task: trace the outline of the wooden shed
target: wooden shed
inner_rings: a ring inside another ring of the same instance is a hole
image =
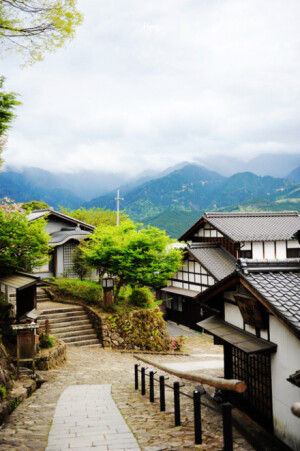
[[[15,308],[15,316],[17,320],[21,317],[26,313],[36,308],[36,292],[37,286],[40,280],[40,277],[29,274],[18,272],[11,275],[5,276],[0,277],[0,290],[5,296],[6,301],[13,304]]]

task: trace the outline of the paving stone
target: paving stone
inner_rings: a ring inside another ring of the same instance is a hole
[[[18,407],[7,419],[0,431],[0,451],[45,451],[48,439],[48,433],[52,424],[73,434],[77,430],[80,435],[85,429],[94,437],[103,432],[95,418],[85,418],[84,421],[62,418],[58,421],[53,421],[55,409],[62,393],[71,385],[90,385],[92,390],[92,385],[112,384],[112,398],[123,414],[122,426],[114,421],[114,415],[104,415],[109,421],[108,433],[124,433],[128,424],[143,451],[182,450],[220,450],[223,446],[221,416],[206,408],[202,408],[203,446],[194,445],[193,412],[191,399],[181,397],[181,415],[183,423],[181,428],[174,428],[173,397],[171,390],[166,390],[166,412],[160,412],[157,385],[155,403],[149,403],[148,381],[146,396],[141,396],[140,391],[134,391],[133,369],[136,359],[129,353],[122,353],[101,348],[92,348],[68,347],[68,361],[62,366],[49,371],[40,373],[47,381],[39,389],[23,402]],[[192,339],[193,354],[215,354],[218,347],[213,345],[210,339],[200,336]],[[170,356],[160,355],[150,357],[159,362],[167,363],[196,361],[198,357],[175,355]],[[234,437],[237,450],[253,451],[253,447],[234,429]],[[123,451],[140,449],[134,445],[110,444],[117,447],[111,449]],[[196,385],[191,382],[185,381],[185,386],[183,390],[187,393],[192,393]],[[99,445],[89,448],[94,451],[109,451],[108,446]],[[48,451],[70,451],[70,448],[48,447]],[[86,451],[90,449],[82,446],[73,449],[77,451]],[[173,381],[177,379],[171,376],[168,382],[171,386]],[[216,370],[211,369],[211,374],[216,375]],[[80,399],[74,398],[75,405]]]

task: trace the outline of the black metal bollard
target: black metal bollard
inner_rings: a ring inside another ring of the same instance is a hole
[[[135,390],[138,390],[139,385],[138,378],[138,366],[140,365],[136,364],[134,366],[135,385]]]
[[[199,391],[194,391],[193,395],[194,411],[194,422],[195,440],[195,444],[202,444],[202,433],[201,412],[201,396]]]
[[[149,398],[151,403],[154,403],[154,372],[152,371],[151,370],[149,374],[150,388],[150,394]]]
[[[179,382],[174,382],[173,386],[174,388],[174,408],[175,422],[175,426],[179,426],[181,424],[180,417],[180,389]]]
[[[144,395],[145,395],[146,391],[145,382],[145,369],[143,366],[141,369],[141,394]]]
[[[160,388],[160,411],[165,411],[165,380],[164,376],[160,376],[159,380]]]
[[[225,403],[222,405],[223,425],[224,449],[224,451],[233,451],[233,446],[232,425],[232,405],[229,403]]]

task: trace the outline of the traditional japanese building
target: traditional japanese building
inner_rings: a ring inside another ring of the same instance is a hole
[[[198,299],[205,315],[210,317],[198,323],[200,327],[214,336],[215,344],[224,345],[224,377],[243,380],[247,385],[247,390],[244,394],[229,393],[229,400],[263,426],[272,432],[292,449],[300,451],[299,419],[292,414],[291,408],[294,403],[300,401],[299,373],[300,367],[300,259],[275,260],[274,261],[238,259],[236,271],[202,293]]]
[[[49,246],[53,247],[53,252],[50,261],[42,267],[36,269],[34,273],[43,278],[48,278],[52,276],[57,277],[64,275],[68,277],[77,277],[72,271],[72,252],[81,241],[86,239],[94,232],[95,227],[49,208],[50,209],[38,210],[33,210],[27,217],[30,222],[42,217],[46,219],[47,223],[45,229],[50,236]]]
[[[166,302],[167,318],[196,329],[196,324],[201,318],[201,312],[197,299],[199,294],[226,277],[235,270],[235,260],[239,258],[272,259],[282,259],[300,256],[300,245],[296,235],[300,227],[300,218],[298,212],[275,212],[241,213],[206,213],[189,229],[178,239],[187,242],[183,266],[168,282],[167,286],[162,289],[157,295]]]

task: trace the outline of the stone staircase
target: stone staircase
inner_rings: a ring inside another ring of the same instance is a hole
[[[38,319],[38,323],[43,330],[45,327],[45,320],[48,319],[50,327],[50,334],[53,335],[62,340],[68,345],[85,346],[100,346],[100,343],[84,309],[79,306],[70,306],[47,309],[42,310],[39,305],[39,310],[41,314]]]
[[[43,302],[51,301],[51,300],[48,296],[46,292],[45,292],[43,288],[38,287],[37,290],[36,294],[36,298],[38,303]]]

